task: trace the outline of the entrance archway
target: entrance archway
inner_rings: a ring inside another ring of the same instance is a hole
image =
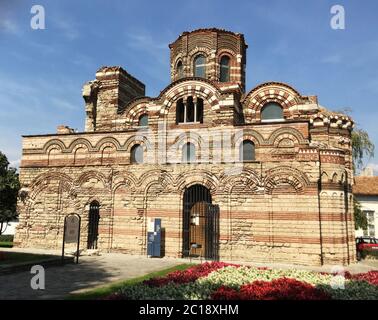
[[[219,213],[218,206],[212,206],[212,198],[209,189],[199,184],[196,184],[186,189],[183,198],[183,257],[196,256],[217,260],[218,259],[219,229]]]
[[[88,234],[87,249],[97,249],[98,236],[98,232],[99,218],[100,218],[99,213],[100,204],[96,201],[92,201],[90,205],[89,214]]]

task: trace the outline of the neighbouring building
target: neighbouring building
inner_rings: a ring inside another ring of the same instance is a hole
[[[82,217],[82,247],[133,254],[146,255],[149,218],[161,218],[163,251],[166,256],[185,257],[193,253],[212,259],[264,262],[285,262],[309,265],[334,264],[347,264],[355,261],[354,222],[352,215],[352,187],[351,132],[354,123],[348,116],[328,111],[319,104],[316,96],[304,96],[288,84],[276,82],[263,83],[247,92],[245,87],[247,46],[243,34],[217,29],[199,29],[183,33],[169,46],[171,83],[156,97],[146,97],[144,84],[120,67],[102,67],[97,71],[95,79],[85,84],[83,90],[86,116],[84,132],[75,132],[67,126],[59,126],[56,134],[24,136],[20,177],[22,185],[19,204],[20,221],[15,238],[16,245],[24,247],[60,248],[62,243],[63,220],[67,214],[76,213]]]
[[[372,168],[368,168],[362,172],[360,176],[356,176],[354,180],[353,191],[356,199],[360,202],[362,211],[367,216],[368,226],[366,230],[360,229],[356,230],[356,237],[367,236],[374,237],[378,237],[378,176],[374,176]]]

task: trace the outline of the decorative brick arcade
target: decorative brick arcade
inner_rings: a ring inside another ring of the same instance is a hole
[[[216,29],[200,29],[182,34],[170,45],[171,83],[155,98],[145,97],[145,85],[120,67],[101,67],[96,74],[96,79],[85,84],[83,89],[86,117],[84,132],[76,132],[65,126],[59,126],[57,134],[24,136],[20,175],[22,186],[19,203],[20,221],[15,237],[15,245],[24,247],[61,248],[64,216],[70,213],[78,213],[82,218],[82,247],[88,247],[88,228],[91,204],[99,204],[98,246],[99,250],[146,255],[148,219],[152,217],[161,218],[164,231],[164,252],[166,256],[182,257],[184,238],[184,192],[194,185],[210,193],[211,203],[219,205],[219,259],[264,262],[283,262],[309,265],[332,264],[347,264],[355,261],[354,229],[351,188],[352,181],[351,148],[352,120],[345,115],[328,111],[319,105],[316,96],[304,96],[287,84],[275,82],[264,83],[245,93],[246,44],[242,34]]]

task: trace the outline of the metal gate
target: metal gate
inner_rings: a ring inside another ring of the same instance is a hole
[[[97,201],[93,201],[90,205],[89,215],[88,234],[87,249],[97,249],[98,234],[99,216],[99,209],[100,205]]]
[[[183,202],[183,257],[194,256],[201,257],[212,260],[219,260],[219,205],[212,205],[211,195],[208,189],[201,185],[195,185],[185,190]]]

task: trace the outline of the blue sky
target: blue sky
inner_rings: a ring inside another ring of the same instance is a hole
[[[0,150],[6,154],[13,165],[17,165],[21,155],[21,134],[55,133],[58,124],[65,124],[82,131],[84,126],[84,103],[81,96],[81,87],[86,81],[94,79],[96,70],[102,65],[120,65],[145,84],[147,96],[156,96],[169,82],[169,43],[174,41],[181,32],[204,27],[217,27],[243,33],[249,46],[247,57],[247,91],[262,82],[273,80],[287,82],[304,95],[318,95],[320,104],[332,110],[350,108],[357,125],[367,130],[378,149],[378,22],[378,2],[374,0],[356,1],[303,0],[191,1],[120,1],[90,0],[84,1],[0,0]],[[330,26],[331,15],[330,8],[336,4],[344,5],[346,15],[346,30],[333,30]],[[36,4],[44,6],[46,14],[46,30],[34,30],[30,27],[31,7]],[[370,161],[378,174],[378,150],[375,158]]]

